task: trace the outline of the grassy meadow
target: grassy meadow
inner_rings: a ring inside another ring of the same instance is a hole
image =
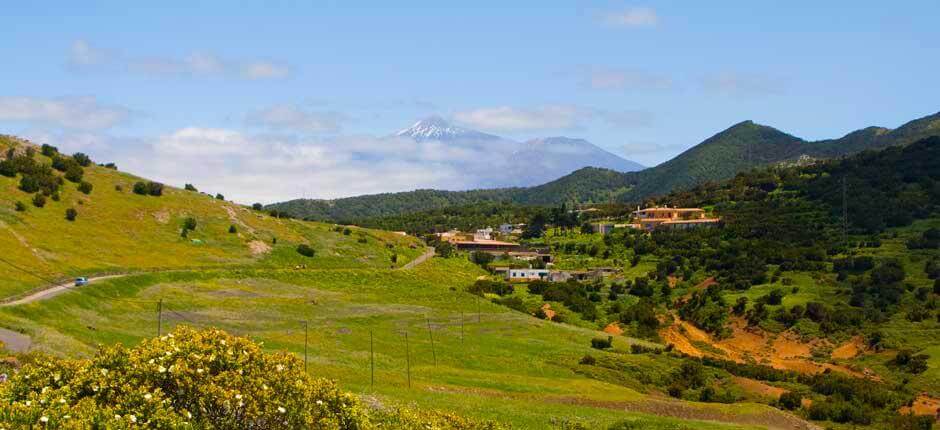
[[[670,363],[647,356],[598,352],[588,346],[596,331],[543,321],[493,304],[461,290],[484,272],[464,259],[434,259],[412,270],[369,269],[225,269],[142,274],[105,281],[40,302],[0,310],[0,325],[17,328],[33,338],[35,349],[63,355],[92,355],[96,344],[119,342],[130,344],[157,333],[159,303],[162,299],[162,332],[178,324],[218,327],[262,341],[266,348],[304,355],[304,320],[307,324],[307,357],[311,373],[338,380],[341,386],[381,403],[406,403],[511,423],[520,428],[550,428],[576,422],[596,429],[627,418],[646,428],[727,428],[767,422],[780,412],[766,406],[750,403],[726,405],[674,401],[656,391],[612,375],[593,374],[577,361],[586,354],[601,356],[642,372],[669,372]],[[621,351],[627,349],[631,339],[617,338],[614,346]],[[373,387],[370,371],[370,347],[374,349],[375,383]],[[700,423],[677,418],[709,420]]]

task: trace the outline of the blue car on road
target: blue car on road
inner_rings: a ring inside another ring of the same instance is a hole
[[[76,287],[83,286],[88,284],[88,279],[85,277],[79,277],[75,279],[75,283],[74,284]]]

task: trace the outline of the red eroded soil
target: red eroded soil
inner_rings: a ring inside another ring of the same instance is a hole
[[[912,407],[904,406],[900,408],[899,412],[902,414],[908,414],[912,412],[916,415],[936,415],[940,409],[940,399],[934,398],[921,393],[915,400]]]
[[[623,333],[623,329],[621,328],[619,323],[615,322],[609,324],[602,330],[606,333],[614,335],[620,335]]]
[[[856,357],[864,351],[865,345],[861,336],[855,336],[850,340],[832,351],[831,356],[834,359],[850,359]]]
[[[859,377],[872,377],[844,366],[812,361],[812,351],[814,347],[826,346],[826,341],[818,340],[803,342],[796,333],[786,332],[775,335],[754,327],[748,327],[742,318],[732,318],[730,325],[733,335],[726,339],[716,340],[708,333],[688,323],[677,318],[673,325],[660,330],[660,335],[666,343],[672,343],[677,350],[695,357],[709,356],[731,360],[739,363],[751,360],[776,368],[811,374],[820,373],[828,369]],[[696,343],[709,347],[697,347]]]

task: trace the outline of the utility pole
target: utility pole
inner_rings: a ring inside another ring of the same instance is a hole
[[[428,317],[426,317],[429,337],[432,353],[432,357],[434,366],[436,366],[436,352],[435,352],[433,336],[430,320]]]
[[[477,307],[478,321],[478,325],[481,321],[480,310],[480,305],[482,298],[478,298],[477,301]]]
[[[408,337],[408,333],[409,332],[405,331],[406,354],[406,367],[408,387],[410,390],[411,386],[410,362],[410,351]]]
[[[374,331],[370,330],[370,380],[371,387],[374,391],[374,347],[373,332]]]
[[[308,322],[309,321],[305,320],[303,321],[304,325],[304,358],[305,372],[307,371],[308,355]]]
[[[158,302],[158,316],[157,333],[157,337],[160,337],[162,333],[162,307],[163,299],[161,298]]]

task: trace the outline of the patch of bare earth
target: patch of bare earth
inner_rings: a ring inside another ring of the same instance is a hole
[[[170,217],[171,216],[169,211],[165,209],[161,210],[152,214],[157,223],[165,225],[169,223]]]
[[[238,217],[234,208],[226,204],[223,204],[223,208],[226,212],[232,224],[237,225],[242,229],[247,232],[253,234],[255,233],[255,230],[240,219]]]
[[[547,320],[553,320],[556,315],[555,311],[551,309],[551,305],[548,303],[544,303],[541,308],[546,317]]]
[[[865,345],[861,336],[855,336],[847,342],[834,349],[831,354],[832,359],[851,359],[864,352]]]
[[[606,333],[614,335],[620,335],[623,333],[623,329],[621,328],[619,323],[615,322],[609,324],[602,330]]]
[[[777,399],[784,393],[788,392],[788,390],[770,385],[760,381],[745,377],[733,376],[732,378],[733,382],[745,391],[759,397],[770,399]]]
[[[748,327],[743,318],[732,318],[730,325],[732,334],[729,338],[718,340],[706,332],[685,321],[677,318],[674,324],[660,330],[660,335],[666,343],[671,343],[679,351],[694,357],[708,356],[743,363],[751,360],[766,364],[778,369],[789,370],[810,374],[821,373],[828,369],[858,377],[877,379],[877,376],[856,371],[845,366],[811,360],[813,348],[823,346],[824,341],[818,340],[803,342],[796,333],[788,331],[776,335],[755,327]],[[709,349],[696,347],[695,343],[708,345]]]
[[[912,413],[916,415],[938,415],[940,412],[940,399],[931,397],[925,394],[920,394],[915,400],[912,406],[902,406],[899,411],[902,414],[908,414]]]
[[[252,255],[256,256],[265,254],[271,251],[271,247],[263,241],[259,240],[256,240],[249,242],[248,246]]]

